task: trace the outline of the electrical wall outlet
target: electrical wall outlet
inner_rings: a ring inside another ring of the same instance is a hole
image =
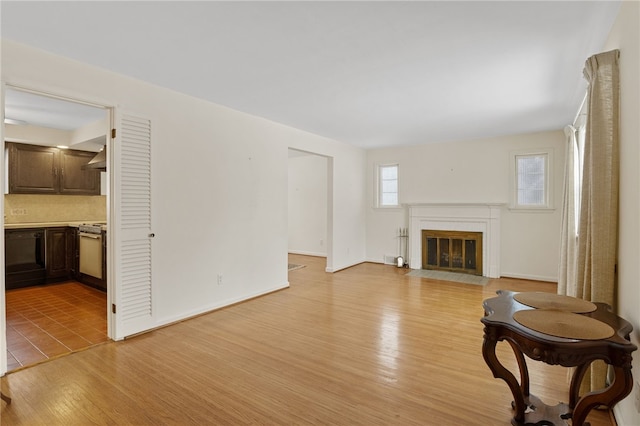
[[[222,274],[218,274],[217,277],[217,281],[218,285],[222,285],[223,281],[223,277]]]
[[[27,209],[25,208],[12,208],[10,212],[10,214],[14,216],[25,215],[27,214]]]

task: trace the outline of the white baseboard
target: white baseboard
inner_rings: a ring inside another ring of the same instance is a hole
[[[378,259],[380,258],[375,258],[367,257],[365,261],[371,263],[381,264],[388,265],[396,265],[396,263],[397,255],[384,255],[384,260]]]
[[[206,305],[197,309],[189,311],[179,315],[163,318],[156,323],[153,328],[158,328],[162,327],[204,314],[209,313],[228,306],[253,299],[277,291],[290,287],[288,280],[285,284],[277,285],[269,289],[244,295],[239,297],[231,298],[218,302],[218,303]]]
[[[538,281],[552,282],[557,283],[559,278],[555,277],[525,274],[506,272],[501,272],[500,277],[522,279]]]
[[[363,261],[359,261],[349,264],[343,265],[338,267],[330,268],[325,268],[325,271],[329,273],[334,273],[360,264],[366,262],[366,260],[361,260]]]
[[[327,257],[327,253],[315,252],[306,251],[298,250],[288,250],[288,253],[291,254],[305,255],[319,257]]]
[[[622,417],[619,412],[620,408],[618,404],[617,404],[613,407],[612,411],[614,419],[616,425],[619,424],[618,419],[621,419]]]

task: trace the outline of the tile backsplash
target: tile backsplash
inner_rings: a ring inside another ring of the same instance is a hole
[[[4,194],[4,212],[6,224],[53,222],[78,222],[82,221],[93,222],[101,222],[106,221],[106,196],[102,195],[95,196],[63,195],[37,195],[15,194]]]

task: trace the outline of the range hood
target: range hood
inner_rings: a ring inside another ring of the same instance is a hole
[[[102,171],[106,171],[106,161],[107,157],[106,152],[106,145],[102,150],[97,153],[84,167],[86,169],[98,170]]]

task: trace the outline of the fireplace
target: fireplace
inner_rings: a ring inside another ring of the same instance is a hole
[[[407,205],[409,212],[409,251],[408,256],[409,264],[412,269],[423,269],[422,236],[422,231],[453,231],[465,233],[480,233],[482,237],[476,244],[476,251],[481,251],[481,260],[476,260],[478,270],[473,273],[492,278],[500,278],[500,214],[504,204],[459,204],[411,204]]]
[[[422,230],[422,269],[431,269],[467,273],[475,275],[482,275],[482,232],[441,231],[429,230]]]

